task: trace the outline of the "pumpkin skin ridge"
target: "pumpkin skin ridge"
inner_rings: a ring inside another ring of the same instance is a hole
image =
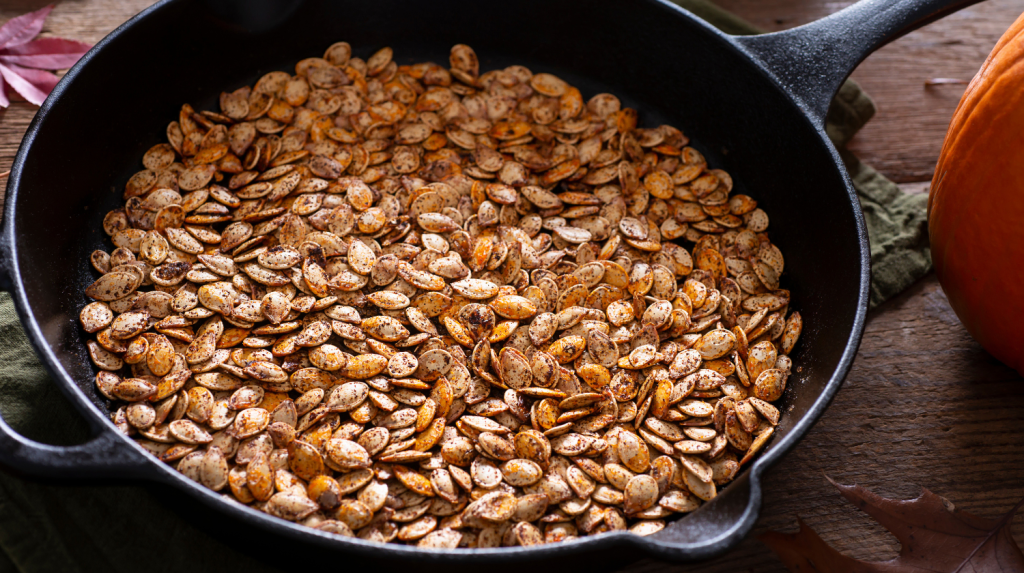
[[[933,180],[933,187],[943,168],[946,147],[951,145],[950,134],[958,133],[960,124],[972,109],[978,97],[977,90],[987,87],[983,80],[1004,69],[1002,65],[1005,61],[1008,67],[1012,67],[1013,63],[1018,60],[1013,55],[1019,56],[1024,47],[1019,42],[1015,42],[1024,32],[1024,14],[1022,14],[1000,38],[976,75],[970,82],[955,110],[950,122],[947,135],[942,147]],[[1010,55],[1003,53],[1007,47],[1016,48],[1017,52]],[[929,194],[929,211],[930,213],[931,194]]]
[[[1017,53],[1010,55],[1003,54],[1003,50],[1024,33],[1024,14],[1022,14],[999,40],[975,77],[971,80],[955,110],[949,125],[947,135],[943,143],[932,184],[934,186],[944,170],[946,154],[946,149],[952,145],[964,120],[975,107],[977,102],[988,90],[988,85],[983,81],[997,72],[1001,72],[1007,67],[1011,67],[1018,59],[1012,56],[1020,56],[1019,52],[1024,51],[1024,45],[1016,45]],[[932,196],[929,193],[929,213]],[[1004,62],[1008,62],[1006,67],[1000,65]]]
[[[954,310],[972,336],[995,356],[1020,371],[1021,348],[1012,342],[1016,336],[1015,319],[1024,313],[1020,298],[1006,297],[994,293],[1014,292],[1020,290],[1011,275],[1015,261],[1024,261],[1024,253],[1014,244],[1012,230],[1015,221],[1024,221],[1024,213],[1017,204],[1013,212],[996,205],[988,205],[974,196],[978,187],[991,187],[1000,183],[1012,188],[1024,189],[1024,183],[1019,176],[1015,185],[1005,182],[989,182],[990,175],[964,185],[961,179],[969,179],[971,168],[954,168],[945,173],[942,181],[935,191],[937,199],[929,224],[936,272]],[[989,127],[971,124],[960,140],[961,145],[970,145],[992,132]],[[987,171],[999,173],[1013,173],[1013,159],[1001,158]],[[1018,137],[1016,144],[1001,145],[1004,149],[1024,148],[1024,137]],[[975,202],[969,215],[962,212],[962,205],[971,201]],[[1016,165],[1024,165],[1024,153],[1017,152]],[[986,105],[1002,107],[1002,103],[982,102],[979,109],[984,110]],[[1024,121],[1024,110],[1016,113],[1018,121]],[[962,253],[964,244],[971,245],[969,254]],[[1006,228],[1000,228],[999,219],[1004,219]],[[978,163],[968,158],[967,163]]]
[[[985,126],[977,126],[973,123],[960,129],[956,134],[951,149],[956,149],[961,146],[975,147],[979,140],[985,138],[989,135],[992,125],[998,124],[1008,116],[1014,113],[1012,104],[1018,102],[1012,101],[1010,106],[1003,103],[993,103],[995,116]],[[947,169],[940,172],[936,171],[932,186],[935,192],[929,194],[929,208],[934,204],[936,209],[943,209],[950,197],[942,195],[946,182],[946,175],[951,171]],[[982,225],[985,223],[984,219],[978,220],[965,221],[963,217],[954,218],[949,230],[936,228],[936,232],[956,235],[956,229],[967,223]],[[975,109],[979,106],[985,107],[990,104],[987,96],[994,90],[990,89],[980,94]],[[1024,84],[1024,61],[1018,63],[1019,83]],[[1003,83],[1017,83],[1011,80],[1000,80],[996,85]],[[1011,94],[1017,92],[1011,84],[1008,89]],[[929,212],[929,227],[932,231],[931,213]],[[936,225],[943,224],[942,220],[937,218]],[[940,260],[945,263],[945,259],[941,257],[936,261]],[[966,161],[975,161],[972,157]],[[975,132],[980,129],[980,133]]]
[[[952,119],[934,176],[928,202],[929,234],[936,273],[954,311],[974,338],[994,356],[1019,372],[1024,368],[1024,335],[1017,325],[1024,310],[1024,231],[1015,231],[1024,227],[1024,128],[1024,19],[1022,15],[1001,39],[967,89]]]

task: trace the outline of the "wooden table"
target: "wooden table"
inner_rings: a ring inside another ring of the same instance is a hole
[[[793,531],[799,515],[834,547],[854,557],[872,560],[890,559],[899,549],[894,538],[840,497],[824,478],[826,474],[842,483],[858,483],[884,496],[911,498],[924,486],[952,500],[958,507],[986,516],[1002,515],[1024,496],[1024,386],[1021,377],[986,354],[963,329],[934,278],[930,276],[870,314],[861,349],[851,373],[834,403],[800,446],[771,471],[765,483],[765,504],[755,532],[771,529]],[[957,85],[925,87],[926,79],[942,77],[970,80],[999,36],[1024,8],[1022,0],[990,0],[902,38],[868,58],[852,75],[878,103],[878,115],[854,140],[851,147],[861,157],[913,193],[926,191],[948,121],[964,88]],[[82,0],[58,4],[44,31],[93,43],[148,4],[150,0]],[[813,20],[852,3],[844,0],[718,0],[720,4],[767,30],[784,29]],[[784,571],[783,566],[752,536],[725,557],[686,570],[707,572]],[[7,170],[36,107],[17,101],[0,113],[0,171]],[[0,7],[0,20],[43,6],[46,0],[6,0]],[[634,573],[685,569],[649,561],[628,568]],[[1016,516],[1015,539],[1024,547],[1024,515]]]

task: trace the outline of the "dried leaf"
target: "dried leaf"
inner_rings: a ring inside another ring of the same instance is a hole
[[[44,97],[49,94],[59,81],[60,78],[54,74],[40,69],[35,69],[27,68],[15,65],[7,65],[8,68],[36,88],[44,93]]]
[[[9,47],[0,52],[0,63],[13,64],[40,69],[64,69],[72,67],[82,55],[90,49],[91,45],[78,41],[55,37],[37,39],[19,46]]]
[[[54,6],[50,5],[37,11],[11,19],[0,28],[0,107],[8,107],[9,99],[6,90],[8,85],[32,104],[40,105],[59,80],[57,76],[45,70],[68,69],[91,47],[86,43],[60,38],[44,38],[32,40],[42,29],[45,19]]]
[[[865,562],[843,555],[831,547],[800,520],[800,530],[794,534],[767,532],[760,537],[779,557],[790,571],[804,573],[958,573],[962,572],[995,573],[1024,572],[1024,554],[1013,540],[1010,526],[1015,513],[1024,503],[1024,499],[1007,514],[998,519],[983,518],[956,510],[949,501],[925,489],[919,497],[912,500],[891,500],[878,496],[859,486],[841,485],[829,480],[852,503],[867,513],[897,537],[901,544],[899,556],[887,562]]]
[[[41,32],[45,19],[55,6],[50,4],[37,11],[29,13],[13,18],[0,27],[0,49],[25,44]]]
[[[19,74],[11,67],[0,64],[0,73],[6,82],[28,101],[36,105],[41,105],[48,94],[37,87]]]

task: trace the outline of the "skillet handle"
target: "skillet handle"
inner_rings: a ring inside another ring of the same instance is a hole
[[[832,98],[855,67],[872,52],[887,43],[909,32],[981,0],[863,0],[824,18],[789,30],[754,36],[737,36],[732,39],[768,71],[801,103],[818,126],[822,127]]]
[[[71,446],[54,446],[30,440],[19,434],[0,415],[0,466],[15,473],[34,478],[65,480],[77,480],[103,478],[159,480],[159,474],[155,469],[154,462],[143,453],[140,447],[125,443],[116,430],[109,422],[105,424],[86,418],[94,434],[90,440],[82,444]],[[13,208],[14,198],[8,193],[0,221],[0,290],[6,290],[16,297],[12,275],[14,271]],[[16,162],[7,181],[9,189],[14,188],[13,179],[20,176],[20,165]]]
[[[666,561],[679,562],[709,559],[720,555],[732,548],[748,535],[753,528],[759,516],[762,504],[762,484],[764,465],[760,465],[743,473],[715,498],[685,518],[670,524],[663,530],[648,538],[632,536],[631,541],[645,548],[652,556]],[[662,543],[650,543],[653,539]]]
[[[5,178],[4,204],[3,209],[0,213],[0,290],[11,292],[13,288],[13,284],[10,273],[12,266],[10,259],[13,255],[8,235],[12,233],[12,225],[10,222],[12,216],[9,212],[12,206],[7,203],[13,203],[13,198],[5,191],[13,187],[10,183],[14,172],[13,166],[11,171]]]
[[[55,446],[39,443],[21,436],[0,417],[0,465],[16,473],[35,478],[66,480],[75,480],[105,478],[123,479],[140,478],[153,478],[155,474],[150,460],[136,448],[125,444],[112,429],[102,427],[97,435],[84,444],[72,446]]]

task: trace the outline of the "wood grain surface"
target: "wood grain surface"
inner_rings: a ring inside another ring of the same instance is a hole
[[[924,486],[954,502],[958,507],[985,516],[1000,516],[1024,496],[1024,380],[986,354],[963,329],[933,276],[929,277],[870,314],[860,352],[842,391],[807,438],[767,475],[764,506],[755,534],[769,529],[793,531],[799,515],[834,547],[852,556],[872,560],[891,559],[898,550],[897,540],[845,501],[825,478],[826,474],[841,483],[858,483],[884,496],[911,498]],[[924,87],[924,80],[933,77],[971,78],[1001,33],[1024,8],[1024,0],[989,0],[894,42],[866,60],[853,75],[876,101],[880,112],[854,140],[854,151],[897,182],[920,182],[929,180],[949,118],[962,92],[962,86]],[[94,42],[149,4],[149,0],[68,0],[57,5],[44,32]],[[848,5],[848,1],[810,0],[717,0],[720,4],[765,29],[776,30],[802,24]],[[753,535],[724,557],[702,564],[681,567],[647,560],[625,569],[630,573],[693,571],[721,573],[743,571],[774,572],[786,570]],[[0,112],[0,171],[8,169],[36,108],[19,100]],[[44,5],[46,0],[3,0],[0,4],[0,21]],[[1015,518],[1014,538],[1024,547],[1024,514]],[[907,185],[908,191],[926,191],[926,183]]]

